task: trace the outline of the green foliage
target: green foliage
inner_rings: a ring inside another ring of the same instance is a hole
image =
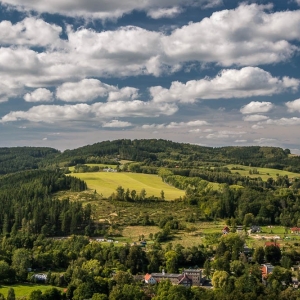
[[[13,173],[19,171],[31,169],[36,169],[40,167],[44,166],[44,161],[53,158],[60,153],[59,151],[51,148],[33,147],[16,147],[12,148],[0,148],[0,175],[3,174]]]
[[[16,299],[15,292],[13,288],[10,288],[8,291],[7,300],[15,300]]]

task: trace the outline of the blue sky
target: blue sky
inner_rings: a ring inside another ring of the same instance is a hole
[[[300,0],[281,1],[189,0],[87,0],[62,0],[58,1],[38,0],[0,0],[0,146],[50,146],[61,150],[70,149],[104,140],[152,138],[160,138],[215,147],[231,145],[246,146],[250,145],[275,146],[291,149],[293,153],[300,154],[300,91],[299,53],[300,45]]]

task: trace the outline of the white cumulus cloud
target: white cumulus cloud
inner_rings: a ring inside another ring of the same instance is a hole
[[[262,121],[268,119],[268,117],[263,115],[259,115],[255,114],[256,115],[248,115],[243,118],[245,120],[243,121],[252,122],[257,122]]]
[[[115,120],[111,120],[113,121],[106,122],[102,124],[102,127],[109,128],[119,128],[128,127],[132,126],[132,123],[124,121]]]
[[[161,8],[165,9],[171,6],[187,6],[193,4],[199,5],[205,8],[216,6],[221,4],[222,0],[197,0],[197,2],[190,0],[146,0],[142,1],[122,0],[123,1],[115,0],[91,0],[87,1],[77,0],[55,1],[39,0],[40,1],[32,0],[1,0],[0,3],[8,5],[20,10],[30,11],[31,10],[41,13],[57,13],[63,15],[77,17],[107,19],[113,19],[121,17],[121,16],[134,10],[139,10],[148,11],[152,9],[156,10]]]
[[[297,100],[286,102],[285,104],[287,107],[289,112],[300,112],[300,99],[295,99]]]
[[[177,6],[173,6],[175,7],[168,8],[150,9],[147,14],[149,16],[154,19],[165,18],[173,18],[178,15],[182,12],[182,8],[181,8]]]
[[[191,23],[175,30],[170,35],[163,37],[163,42],[165,53],[173,62],[191,61],[214,62],[224,66],[229,66],[235,64],[244,66],[275,63],[286,60],[293,56],[299,48],[290,42],[300,39],[300,11],[287,11],[270,13],[271,5],[263,5],[242,3],[237,9],[217,11],[213,13],[210,18],[205,18],[199,22]]]
[[[222,70],[215,78],[206,78],[199,80],[193,80],[183,83],[177,81],[172,83],[169,89],[164,88],[160,86],[151,87],[149,90],[154,101],[159,102],[172,102],[177,101],[185,103],[190,102],[194,102],[198,99],[209,99],[232,98],[242,98],[256,96],[268,96],[279,93],[291,87],[286,85],[284,80],[273,76],[269,73],[257,67],[245,67],[239,70],[233,69],[228,69]],[[298,88],[300,81],[295,79],[295,84],[293,87]]]
[[[56,94],[57,98],[63,101],[68,102],[86,102],[91,101],[99,97],[103,97],[107,96],[109,92],[114,90],[115,88],[112,86],[105,84],[100,81],[96,79],[84,79],[79,82],[68,82],[63,84],[57,88]]]
[[[130,102],[119,101],[103,103],[99,102],[90,105],[83,103],[72,105],[43,105],[35,106],[26,111],[12,111],[1,118],[1,123],[10,122],[21,120],[25,120],[33,122],[39,122],[52,123],[57,121],[86,120],[102,121],[105,119],[118,116],[119,117],[157,117],[161,115],[173,115],[179,108],[173,104],[168,104],[158,105],[153,102],[145,102],[138,100],[134,100]]]
[[[125,87],[118,90],[116,87],[115,91],[110,91],[108,97],[107,101],[124,101],[137,99],[139,97],[138,90],[137,88],[129,87]]]
[[[61,27],[54,24],[50,24],[41,19],[37,19],[32,17],[28,17],[17,23],[13,24],[7,20],[0,22],[0,45],[17,45],[40,46],[50,46],[52,47],[57,44],[57,45],[62,44],[59,37],[62,31]]]
[[[261,124],[272,125],[285,126],[289,126],[300,125],[300,118],[296,117],[291,117],[293,118],[288,118],[272,119],[266,120],[268,121],[261,122]]]
[[[251,114],[260,113],[264,113],[268,112],[274,108],[274,104],[273,104],[270,102],[265,102],[253,101],[249,103],[241,108],[240,111],[243,114]]]
[[[27,102],[49,102],[53,101],[53,94],[50,90],[43,88],[39,88],[30,93],[25,94],[24,96],[24,100]]]
[[[183,122],[171,122],[168,124],[145,124],[141,127],[144,129],[154,129],[152,128],[161,129],[163,128],[168,129],[178,129],[191,127],[204,126],[210,125],[207,121],[203,120],[193,120],[195,121]]]

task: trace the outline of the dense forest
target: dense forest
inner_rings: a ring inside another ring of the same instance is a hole
[[[0,178],[0,226],[3,234],[16,233],[20,230],[24,233],[34,233],[36,234],[43,233],[47,235],[63,235],[83,232],[85,226],[89,225],[90,219],[90,214],[87,209],[83,210],[81,203],[72,202],[67,199],[59,200],[52,196],[55,192],[66,190],[77,191],[82,191],[86,189],[86,184],[79,179],[69,176],[65,176],[61,171],[39,170],[24,171],[4,176]]]

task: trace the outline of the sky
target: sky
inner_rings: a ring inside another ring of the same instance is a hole
[[[0,0],[0,147],[25,146],[39,146],[52,147],[60,150],[71,149],[106,140],[125,139],[163,139],[212,147],[231,146],[275,146],[291,149],[292,153],[300,154],[300,0],[241,1],[231,0],[54,0]]]

